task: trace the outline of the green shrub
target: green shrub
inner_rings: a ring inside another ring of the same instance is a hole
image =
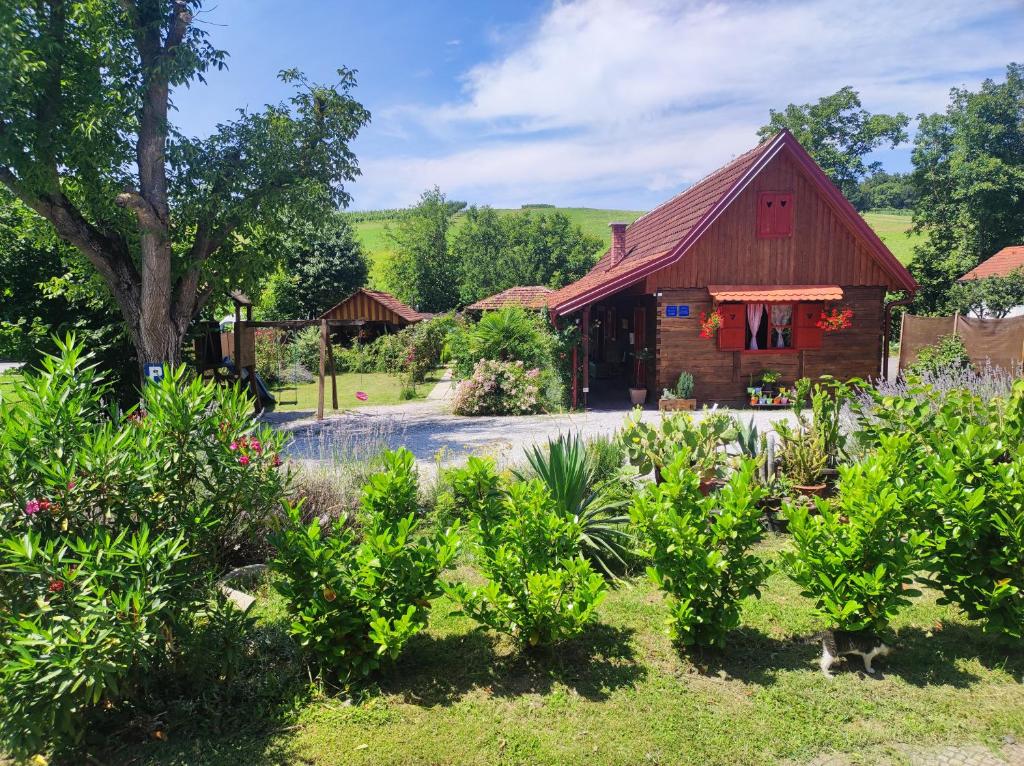
[[[720,647],[725,644],[727,633],[739,624],[741,599],[757,595],[770,570],[767,563],[749,551],[761,536],[759,499],[764,492],[755,479],[756,463],[746,459],[721,490],[705,496],[701,493],[699,476],[691,470],[689,457],[682,452],[665,469],[663,483],[649,486],[647,492],[637,497],[631,510],[631,516],[651,563],[647,571],[651,580],[669,596],[670,616],[667,621],[671,637],[685,646]]]
[[[279,468],[282,437],[252,422],[250,401],[240,392],[187,379],[183,369],[166,371],[162,383],[145,385],[139,409],[124,414],[113,405],[110,387],[73,338],[58,344],[62,355],[43,359],[41,370],[21,376],[12,397],[0,403],[0,617],[5,623],[0,642],[0,669],[5,698],[20,699],[17,717],[1,733],[0,749],[40,748],[44,742],[59,750],[76,744],[96,708],[137,702],[137,679],[167,660],[167,646],[180,646],[192,628],[196,605],[208,601],[214,579],[232,564],[259,559],[266,549],[264,523],[278,509],[288,480]],[[47,691],[31,701],[25,696],[33,686]]]
[[[472,376],[458,384],[452,404],[452,413],[460,415],[521,415],[532,414],[542,411],[544,404],[541,385],[541,372],[536,369],[528,369],[520,362],[506,362],[481,359],[476,365]]]
[[[698,423],[686,412],[665,413],[657,426],[642,421],[642,412],[638,407],[627,419],[626,424],[619,437],[631,464],[644,475],[654,472],[656,480],[660,480],[663,471],[680,452],[685,452],[691,462],[691,468],[698,473],[701,479],[710,479],[721,475],[727,462],[723,447],[736,439],[735,426],[731,417],[723,413],[709,414]]]
[[[596,610],[608,591],[605,581],[579,553],[580,523],[559,512],[546,487],[539,481],[514,483],[503,498],[495,494],[496,476],[492,462],[480,462],[466,478],[467,496],[475,497],[473,522],[475,562],[487,582],[482,586],[472,588],[461,582],[448,586],[449,592],[461,605],[464,612],[485,626],[509,635],[520,644],[528,646],[549,645],[578,634],[596,617]]]
[[[323,671],[348,684],[365,678],[387,659],[395,659],[409,639],[425,627],[433,598],[440,594],[439,574],[453,561],[458,545],[457,527],[420,537],[415,514],[416,484],[413,455],[404,449],[383,454],[385,470],[371,479],[364,492],[361,509],[362,539],[341,521],[325,532],[317,520],[305,524],[299,507],[288,505],[286,519],[272,538],[278,553],[271,563],[275,589],[285,598],[292,621],[290,633]]]
[[[67,536],[57,539],[29,529],[21,537],[7,537],[0,542],[0,592],[5,606],[0,612],[0,696],[4,701],[4,713],[0,718],[0,746],[21,758],[55,747],[61,752],[79,743],[88,729],[91,718],[104,708],[133,697],[147,672],[163,660],[172,644],[172,627],[198,604],[198,593],[183,564],[188,555],[182,538],[152,537],[144,524],[134,533],[94,529],[88,537]]]
[[[320,326],[307,326],[295,333],[291,342],[288,356],[295,359],[307,369],[311,371],[318,371],[320,354],[321,330]]]
[[[914,362],[908,366],[905,372],[905,377],[919,376],[925,374],[936,375],[946,371],[967,369],[973,366],[961,336],[951,334],[942,336],[933,344],[926,345],[921,347]]]
[[[848,631],[878,632],[884,629],[895,613],[919,592],[910,588],[914,571],[921,564],[928,532],[913,529],[905,509],[905,496],[892,481],[893,463],[885,457],[874,454],[861,463],[840,468],[839,495],[833,502],[815,497],[816,513],[804,505],[786,504],[784,508],[794,546],[781,554],[784,571],[803,589],[803,595],[814,600],[817,609],[831,627]]]

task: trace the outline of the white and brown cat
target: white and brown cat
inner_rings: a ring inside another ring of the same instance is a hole
[[[868,633],[858,633],[836,630],[825,632],[822,636],[822,654],[820,662],[821,671],[828,678],[834,677],[830,671],[831,666],[843,656],[856,655],[862,657],[866,673],[874,675],[875,671],[872,667],[872,663],[876,657],[883,657],[891,653],[892,648],[880,639]]]

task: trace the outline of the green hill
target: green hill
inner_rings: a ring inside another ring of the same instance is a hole
[[[386,228],[396,222],[402,211],[377,211],[370,213],[353,213],[355,231],[371,259],[370,279],[371,285],[379,284],[379,270],[390,254],[390,245]],[[912,256],[913,246],[923,240],[922,235],[908,235],[911,223],[909,214],[890,211],[880,212],[869,212],[864,215],[866,220],[902,263],[907,264]],[[631,222],[642,215],[644,211],[557,207],[532,208],[541,213],[556,210],[566,215],[587,233],[602,239],[606,244],[610,242],[609,223],[615,221]],[[520,213],[519,209],[498,209],[499,214]],[[454,225],[459,225],[459,216]]]

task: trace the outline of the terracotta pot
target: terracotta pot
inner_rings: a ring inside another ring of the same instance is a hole
[[[659,410],[664,411],[691,411],[696,409],[696,399],[680,399],[659,399]]]
[[[646,388],[630,388],[629,390],[631,403],[634,405],[641,405],[645,403],[648,392]]]
[[[793,485],[793,489],[799,493],[806,496],[823,496],[827,486],[826,484],[818,484],[814,485]]]

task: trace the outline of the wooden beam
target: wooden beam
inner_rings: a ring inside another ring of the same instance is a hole
[[[589,370],[590,348],[590,316],[591,306],[587,305],[582,311],[581,332],[583,350],[582,354],[583,360],[583,387],[582,385],[584,409],[587,405],[589,396]]]
[[[335,356],[333,352],[333,344],[328,336],[327,350],[330,367],[332,394],[332,409],[337,411],[339,407]]]
[[[318,389],[318,401],[316,418],[320,420],[324,418],[325,389],[326,357],[327,354],[328,328],[327,320],[321,320],[319,364]]]

